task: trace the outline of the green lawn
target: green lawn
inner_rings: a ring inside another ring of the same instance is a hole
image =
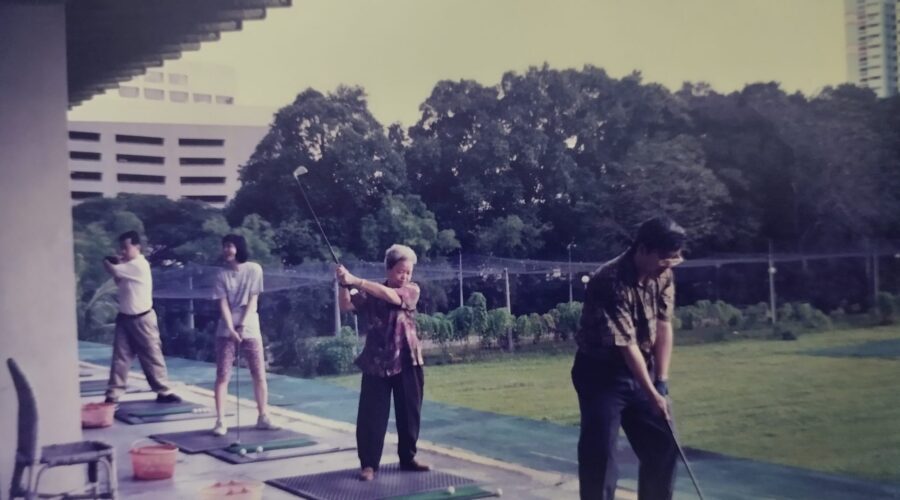
[[[805,351],[877,341],[900,341],[900,328],[877,328],[801,335],[798,341],[753,340],[677,347],[670,379],[677,420],[684,445],[735,456],[900,483],[900,358],[882,359],[871,357],[828,357],[807,355]],[[577,425],[578,414],[576,398],[570,380],[571,355],[527,355],[488,362],[427,367],[426,397],[432,400],[494,412],[550,421],[566,425]],[[333,379],[339,383],[358,388],[358,375]]]

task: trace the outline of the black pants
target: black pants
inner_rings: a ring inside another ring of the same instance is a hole
[[[390,411],[391,396],[393,392],[395,415],[398,437],[398,452],[401,464],[413,462],[416,452],[416,444],[419,434],[424,385],[424,374],[421,366],[406,366],[399,374],[389,377],[385,377],[363,374],[362,379],[356,429],[357,446],[361,467],[371,467],[377,471],[380,464]]]
[[[582,500],[614,500],[617,478],[616,448],[619,426],[623,428],[631,446],[639,460],[638,499],[643,500],[667,500],[673,498],[675,471],[678,455],[677,447],[664,418],[655,411],[652,403],[630,371],[616,348],[611,348],[607,354],[598,358],[578,352],[572,371],[572,379],[578,396],[581,416],[581,426],[578,451],[580,492]]]

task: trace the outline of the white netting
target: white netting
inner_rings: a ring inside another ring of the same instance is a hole
[[[415,268],[414,277],[416,281],[443,282],[471,279],[501,278],[506,271],[510,276],[523,275],[542,275],[549,279],[566,278],[569,274],[580,275],[592,272],[603,262],[560,261],[516,259],[488,256],[464,255],[461,260],[454,258],[419,263]],[[189,265],[182,267],[167,268],[154,270],[154,297],[161,299],[211,299],[214,280],[221,267]],[[334,278],[334,264],[325,262],[315,262],[280,269],[269,266],[264,268],[265,293],[304,288],[320,288],[331,285]],[[767,253],[753,254],[733,254],[697,259],[688,259],[675,270],[709,268],[740,264],[765,264],[771,259]],[[771,256],[775,264],[794,263],[806,261],[871,258],[877,252],[853,251],[798,254],[779,253]],[[356,275],[371,280],[382,280],[385,274],[383,262],[346,262],[347,268]],[[876,255],[900,258],[898,246],[882,245]]]

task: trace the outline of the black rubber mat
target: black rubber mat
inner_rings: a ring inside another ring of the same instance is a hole
[[[438,471],[418,472],[400,472],[398,464],[381,465],[373,481],[363,482],[358,479],[359,469],[351,469],[299,476],[287,477],[265,481],[270,485],[309,500],[368,500],[389,499],[424,493],[444,491],[448,498],[455,498],[446,489],[451,486],[455,488],[472,485],[476,483],[467,478]]]
[[[211,428],[198,430],[150,435],[151,439],[164,443],[172,444],[178,447],[181,452],[191,454],[227,448],[238,439],[238,433],[236,428],[229,428],[229,432],[223,436],[212,435]],[[250,446],[254,449],[258,446],[266,447],[266,442],[281,441],[291,439],[301,439],[312,440],[309,436],[288,429],[270,430],[259,430],[252,426],[241,426],[240,431],[240,442]]]
[[[138,424],[211,418],[215,417],[215,409],[198,404],[186,401],[179,403],[158,403],[153,400],[141,400],[119,402],[115,415],[116,420],[129,424]]]
[[[312,441],[305,443],[301,442],[294,442],[292,446],[279,447],[279,443],[273,443],[273,449],[266,449],[263,445],[263,452],[256,452],[255,447],[246,446],[247,453],[243,455],[236,453],[234,449],[220,449],[207,451],[206,454],[231,464],[243,464],[302,457],[320,455],[355,450],[355,447],[347,447],[335,446],[324,443],[316,443]],[[242,435],[242,442],[246,445],[251,444],[244,440]],[[287,445],[292,443],[283,443]]]
[[[105,379],[98,379],[94,380],[86,380],[80,381],[80,392],[81,396],[88,396],[104,394],[108,386],[108,381]],[[145,384],[128,384],[124,392],[128,393],[150,392],[151,390],[149,386]]]

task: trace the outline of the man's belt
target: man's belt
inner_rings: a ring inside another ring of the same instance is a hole
[[[144,316],[153,311],[152,307],[146,311],[136,314],[131,314],[119,313],[119,316],[121,316],[127,319],[136,319]]]

